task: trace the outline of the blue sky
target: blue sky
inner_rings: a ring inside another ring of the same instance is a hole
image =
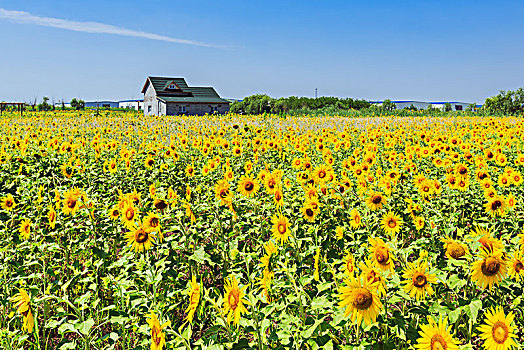
[[[79,97],[88,100],[141,98],[140,91],[147,75],[182,76],[193,86],[214,86],[222,97],[238,98],[257,93],[265,93],[271,96],[313,96],[316,87],[319,95],[379,99],[482,102],[502,89],[512,90],[524,85],[524,1],[518,1],[268,1],[121,1],[34,1],[0,1],[0,100],[21,101],[48,96],[55,100]],[[180,38],[190,43],[179,43]]]

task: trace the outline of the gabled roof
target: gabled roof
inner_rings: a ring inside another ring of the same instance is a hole
[[[161,77],[148,77],[141,92],[145,93],[150,83],[152,85],[156,93],[158,99],[165,102],[210,103],[231,103],[227,100],[220,97],[213,87],[189,87],[183,78]],[[167,87],[174,82],[180,89],[178,90],[168,90]]]

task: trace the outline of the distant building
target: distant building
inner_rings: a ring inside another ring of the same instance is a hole
[[[448,103],[451,105],[452,111],[463,111],[467,109],[471,104],[466,102],[433,102],[411,101],[390,101],[395,105],[397,110],[411,107],[412,105],[418,109],[427,109],[431,105],[432,108],[440,109],[443,110],[446,103]],[[370,101],[370,103],[374,105],[381,106],[384,101]]]
[[[119,102],[117,101],[86,101],[85,103],[85,107],[88,108],[118,108],[119,106]]]
[[[143,110],[143,104],[144,100],[142,99],[138,99],[134,100],[123,100],[118,102],[118,107],[121,108],[134,109],[138,111],[141,110]]]
[[[230,101],[222,98],[216,92],[213,87],[189,87],[184,78],[160,77],[152,77],[148,76],[142,90],[144,97],[144,115],[200,115],[217,113],[224,114],[229,111]]]

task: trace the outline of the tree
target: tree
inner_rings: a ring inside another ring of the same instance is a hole
[[[482,108],[490,113],[502,113],[508,115],[515,114],[523,111],[524,103],[524,88],[520,88],[515,91],[507,91],[501,90],[499,94],[491,97],[486,98],[485,102]]]
[[[44,95],[42,102],[37,107],[39,111],[47,111],[51,109],[53,107],[47,103],[49,100],[49,98],[45,96]]]
[[[76,109],[77,110],[84,109],[85,107],[85,103],[82,99],[78,100],[75,98],[74,97],[71,101],[71,107]]]
[[[448,112],[452,111],[452,107],[450,103],[449,102],[445,102],[447,103],[444,103],[444,111]]]
[[[476,107],[476,103],[472,103],[468,105],[466,109],[468,111],[475,111]]]
[[[396,109],[396,105],[389,99],[387,99],[383,101],[382,105],[382,109],[386,110],[387,111],[391,111]]]

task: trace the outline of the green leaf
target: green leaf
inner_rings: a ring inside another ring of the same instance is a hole
[[[314,324],[310,327],[302,332],[302,336],[307,339],[311,337],[313,333],[316,329],[323,321],[323,319],[319,319],[321,320],[316,320]]]
[[[203,246],[199,246],[189,258],[191,260],[193,260],[201,264],[205,262],[206,260],[210,262],[210,261],[209,257],[207,257]]]
[[[456,309],[451,311],[448,316],[450,321],[450,323],[455,323],[458,319],[460,315],[462,312],[462,307],[460,307]]]
[[[469,316],[473,323],[476,321],[478,315],[478,311],[482,308],[482,301],[478,299],[474,299],[469,305],[466,309],[466,314]]]
[[[95,322],[93,319],[94,318],[89,318],[89,319],[83,322],[76,324],[75,326],[82,334],[87,335],[89,334],[90,330],[93,326]]]

